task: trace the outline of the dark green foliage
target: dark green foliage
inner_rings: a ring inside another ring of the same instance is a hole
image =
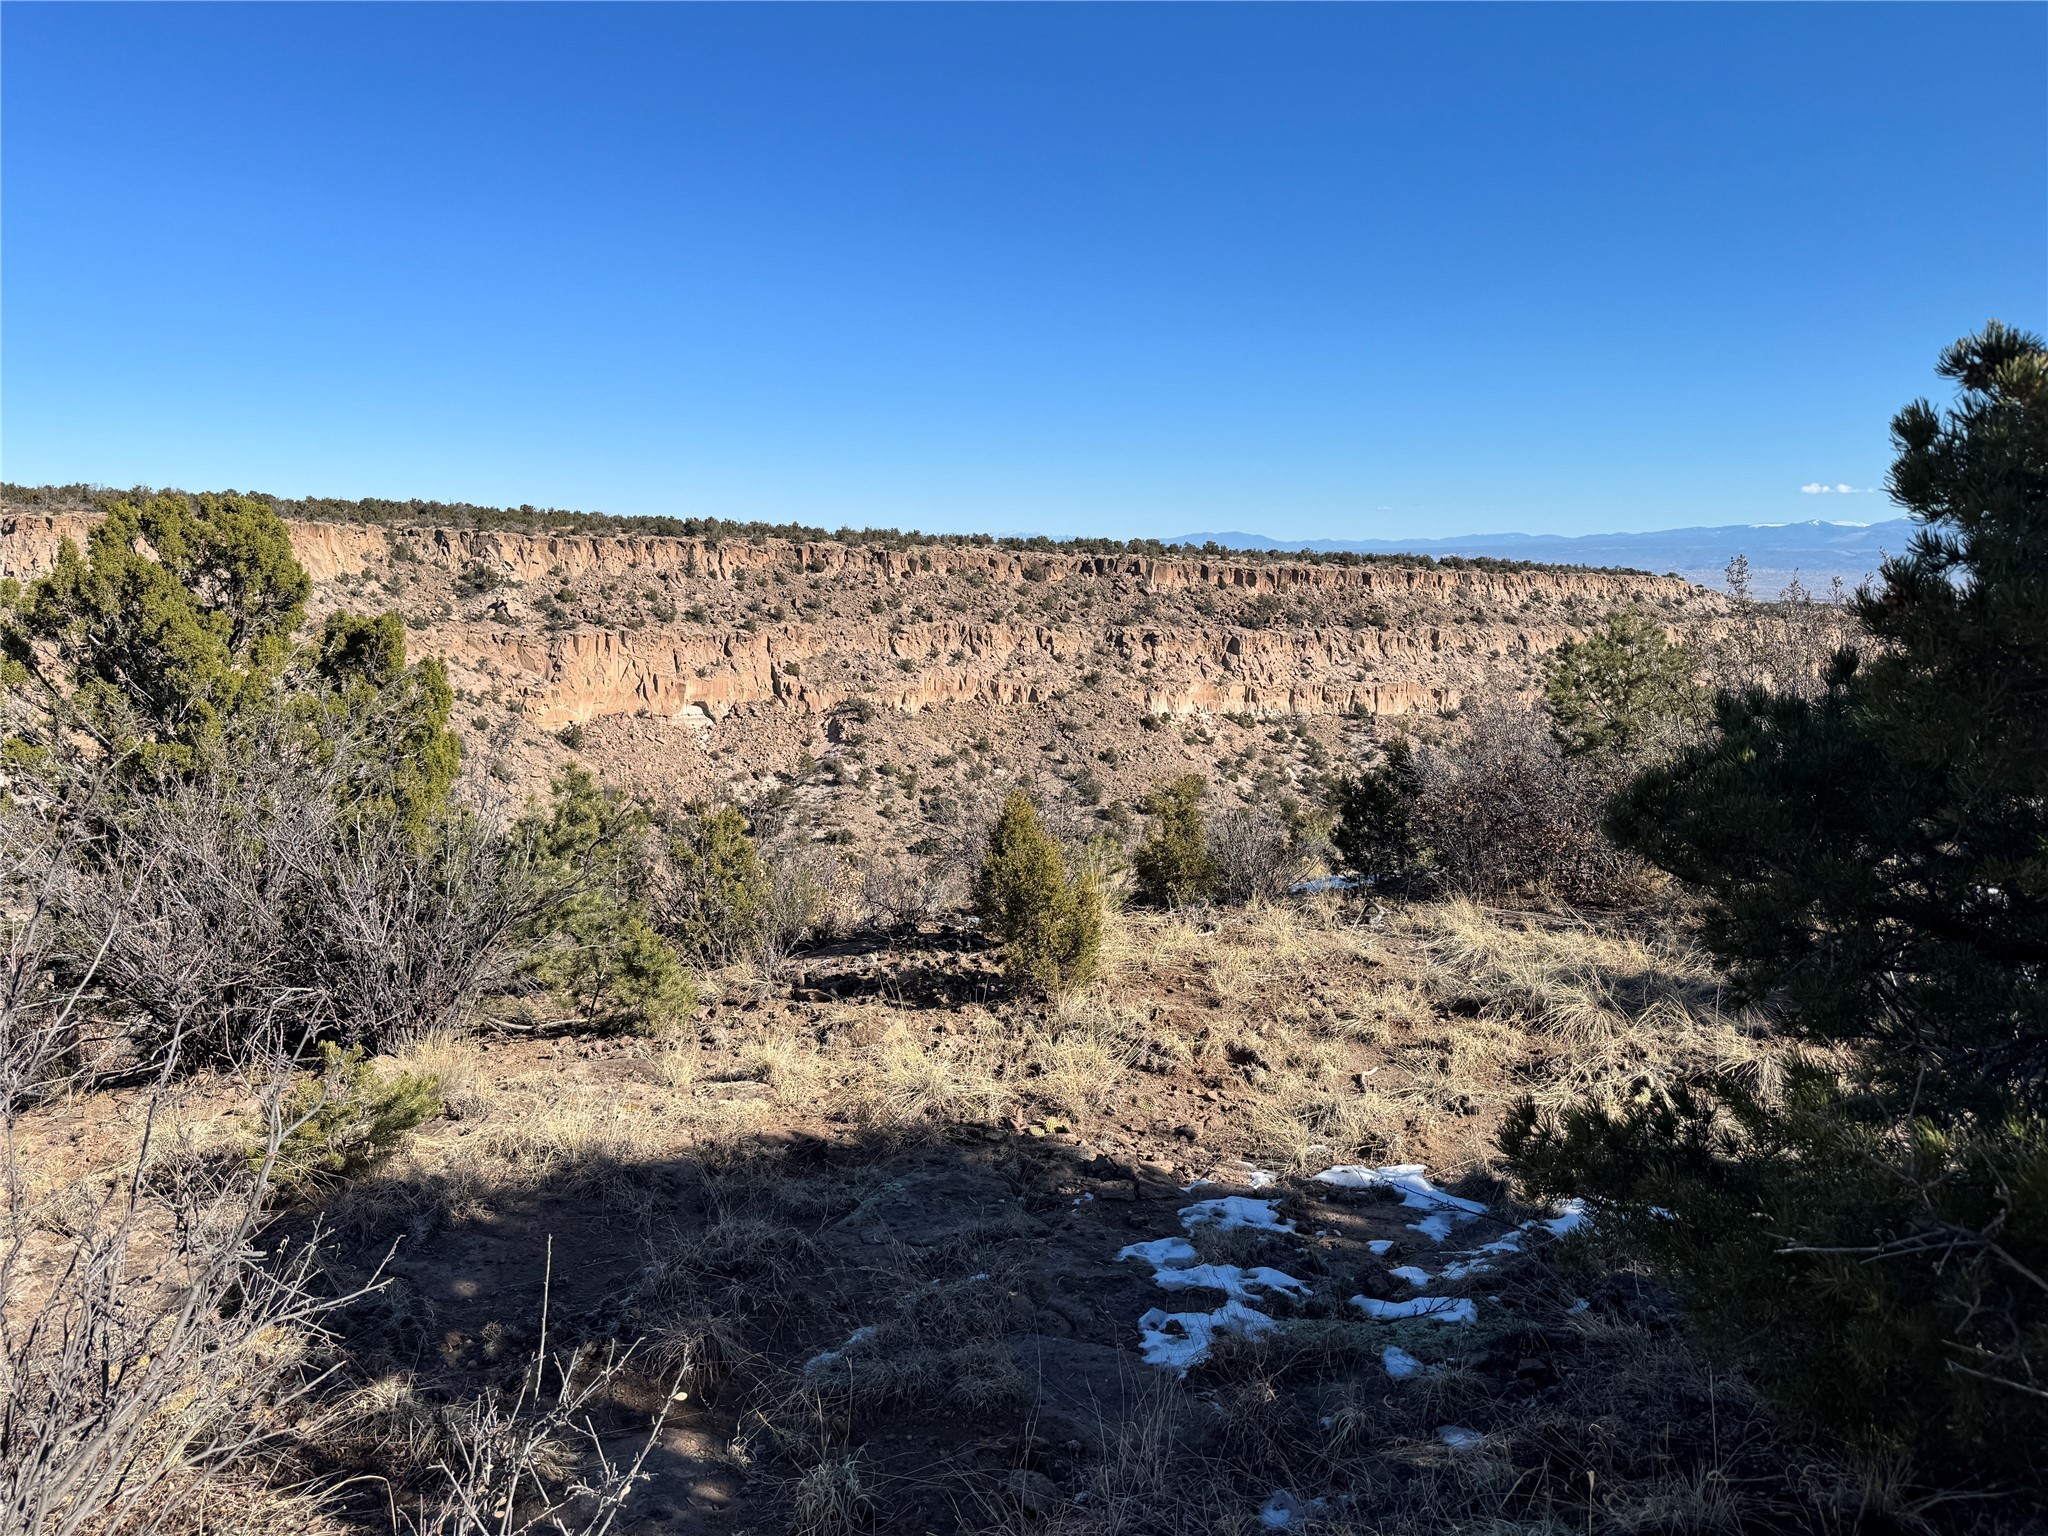
[[[418,834],[443,809],[461,763],[458,738],[446,728],[454,696],[438,658],[407,665],[404,625],[397,615],[332,614],[309,646],[297,642],[311,582],[293,557],[286,527],[265,502],[247,497],[162,497],[139,504],[116,500],[90,535],[84,557],[66,540],[52,572],[16,594],[0,626],[13,700],[14,761],[26,765],[72,749],[80,733],[139,780],[139,794],[153,777],[246,759],[256,738],[288,721],[324,760],[345,765],[336,794],[359,815],[396,817]]]
[[[1571,755],[1601,754],[1633,759],[1668,743],[1705,717],[1706,700],[1695,679],[1696,663],[1685,648],[1669,641],[1663,626],[1638,607],[1619,609],[1589,638],[1562,643],[1544,668],[1546,701],[1562,744]]]
[[[359,1044],[343,1048],[329,1041],[320,1045],[321,1071],[298,1082],[283,1100],[280,1111],[283,1133],[276,1146],[273,1176],[286,1189],[346,1177],[363,1170],[393,1150],[405,1132],[443,1112],[437,1077],[409,1072],[378,1073]],[[260,1166],[271,1153],[267,1142],[249,1153],[251,1165]]]
[[[1859,595],[1855,609],[1874,642],[1871,662],[1844,655],[1814,703],[1753,691],[1719,700],[1713,737],[1632,786],[1610,818],[1618,837],[1709,895],[1707,940],[1749,994],[1785,993],[1787,1025],[1807,1039],[1859,1047],[1873,1082],[1932,1111],[1997,1115],[2038,1102],[2048,1077],[2048,828],[2048,362],[2029,339],[1996,328],[1949,351],[1941,371],[1966,383],[1960,407],[1945,420],[1918,404],[1895,419],[1894,493],[1925,522],[1909,553],[1886,563],[1883,590]]]
[[[246,498],[161,496],[143,502],[115,501],[90,536],[84,557],[68,539],[60,547],[54,569],[19,595],[0,632],[15,684],[32,688],[54,715],[49,731],[82,730],[105,751],[129,758],[146,770],[188,768],[243,720],[269,706],[291,654],[311,583],[293,557],[284,524],[263,504]]]
[[[520,825],[536,872],[557,894],[529,936],[535,950],[527,972],[585,1021],[600,1026],[653,1031],[695,1005],[695,991],[673,948],[651,924],[646,907],[652,881],[648,852],[651,818],[645,809],[600,786],[587,770],[572,765],[557,777],[547,815],[531,811]]]
[[[1897,1119],[1873,1096],[1854,1094],[1830,1073],[1808,1064],[1794,1069],[1782,1097],[1767,1104],[1738,1082],[1697,1083],[1612,1116],[1580,1109],[1552,1119],[1523,1103],[1505,1126],[1501,1141],[1526,1193],[1539,1198],[1597,1197],[1611,1236],[1624,1236],[1677,1283],[1707,1335],[1763,1381],[1791,1425],[1828,1428],[1873,1457],[1914,1456],[1923,1476],[2040,1483],[2039,1450],[2048,1440],[2048,1405],[2033,1395],[2048,1382],[2048,1189],[2048,1121],[2024,1116],[1993,1124]]]
[[[769,923],[772,894],[768,874],[758,855],[743,813],[731,805],[697,818],[669,838],[668,861],[657,906],[659,926],[685,954],[705,964],[722,965],[758,955]]]
[[[312,696],[321,711],[321,736],[332,751],[345,741],[349,771],[339,788],[345,805],[372,816],[393,818],[420,836],[444,810],[461,766],[460,739],[446,727],[454,700],[445,665],[439,657],[407,664],[404,621],[394,612],[369,618],[337,612],[329,616],[312,649],[312,668],[321,686]]]
[[[973,885],[972,900],[983,929],[1002,954],[1005,972],[1014,979],[1030,980],[1050,995],[1085,986],[1099,968],[1102,933],[1102,902],[1099,884],[1091,872],[1070,875],[1059,847],[1041,826],[1035,806],[1023,791],[1013,791],[1004,802]]]
[[[1151,795],[1150,809],[1155,819],[1152,832],[1136,851],[1133,864],[1138,892],[1142,899],[1153,904],[1177,908],[1215,895],[1219,875],[1208,846],[1201,804],[1207,785],[1198,774],[1182,774],[1160,784]]]
[[[2037,339],[1995,325],[1946,352],[1939,370],[1962,387],[1951,412],[1916,403],[1894,419],[1893,495],[1923,521],[1912,545],[1854,605],[1875,659],[1842,653],[1817,700],[1751,691],[1719,698],[1710,737],[1635,780],[1609,816],[1615,837],[1694,886],[1705,904],[1704,937],[1745,995],[1773,1003],[1789,1035],[1827,1049],[1796,1069],[1782,1102],[1714,1081],[1613,1117],[1585,1109],[1551,1121],[1523,1112],[1505,1141],[1524,1178],[1541,1193],[1585,1192],[1640,1235],[1688,1288],[1717,1339],[1747,1356],[1790,1411],[1864,1445],[1910,1453],[1926,1475],[2048,1487],[2038,1449],[2048,1442],[2048,1011],[2048,406],[2048,356]]]
[[[1411,743],[1401,736],[1385,744],[1379,765],[1339,781],[1335,794],[1336,823],[1329,837],[1346,870],[1382,889],[1403,889],[1417,876],[1424,855],[1416,817],[1424,783]]]

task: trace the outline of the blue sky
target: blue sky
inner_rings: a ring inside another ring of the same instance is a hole
[[[1801,493],[1802,485],[1879,485],[1891,411],[1933,388],[1936,349],[1989,317],[2048,326],[2048,6],[1054,7],[8,5],[2,9],[0,470],[9,480],[172,484],[949,529],[1150,535],[1226,528],[1302,537],[1400,537],[1896,515],[1881,494]]]

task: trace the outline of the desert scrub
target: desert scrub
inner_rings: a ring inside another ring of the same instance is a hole
[[[302,1079],[287,1092],[277,1110],[283,1130],[275,1145],[273,1176],[280,1187],[293,1188],[346,1177],[367,1168],[394,1149],[405,1132],[442,1113],[439,1081],[433,1075],[403,1071],[380,1073],[359,1044],[343,1049],[331,1042],[321,1042],[322,1070],[318,1076]],[[251,1167],[259,1169],[274,1155],[268,1137],[247,1153]]]

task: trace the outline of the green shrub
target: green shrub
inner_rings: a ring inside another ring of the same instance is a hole
[[[1359,879],[1369,879],[1382,889],[1401,889],[1410,883],[1422,865],[1423,849],[1417,821],[1423,781],[1411,743],[1399,736],[1384,746],[1380,765],[1339,781],[1334,799],[1337,819],[1330,838],[1345,868]]]
[[[695,1005],[695,990],[674,949],[649,921],[646,905],[653,882],[647,848],[652,821],[645,809],[602,787],[586,769],[570,766],[557,778],[548,815],[530,812],[521,825],[536,871],[556,892],[530,934],[534,950],[526,973],[587,1023],[652,1031]]]
[[[1034,804],[1022,791],[1013,791],[1006,799],[990,837],[987,852],[973,884],[973,905],[986,933],[999,949],[1007,976],[1030,981],[1052,996],[1083,986],[1094,977],[1100,963],[1103,917],[1101,885],[1092,872],[1071,875],[1058,846],[1042,827]]]
[[[438,1078],[412,1072],[378,1073],[360,1044],[342,1048],[332,1042],[321,1042],[321,1073],[302,1079],[286,1095],[279,1110],[283,1133],[278,1141],[273,1169],[277,1181],[287,1189],[359,1173],[394,1149],[405,1132],[442,1113]],[[248,1154],[251,1166],[260,1167],[270,1152],[267,1140]]]
[[[656,909],[659,926],[684,953],[705,964],[724,965],[759,954],[773,898],[769,878],[749,834],[744,814],[737,807],[727,806],[698,818],[669,838],[667,863]]]
[[[1201,776],[1189,773],[1165,781],[1152,794],[1150,808],[1156,821],[1152,832],[1133,856],[1136,881],[1140,898],[1159,906],[1180,907],[1215,895],[1219,875],[1208,846],[1201,805],[1206,786]]]

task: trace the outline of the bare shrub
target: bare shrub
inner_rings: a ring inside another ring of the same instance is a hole
[[[1832,581],[1826,593],[1817,595],[1794,577],[1773,601],[1753,594],[1747,561],[1739,556],[1729,564],[1726,581],[1731,597],[1729,611],[1694,648],[1706,661],[1706,680],[1711,687],[1739,692],[1753,686],[1810,698],[1821,693],[1827,664],[1836,652],[1853,642],[1867,646],[1839,576]]]
[[[1241,904],[1256,899],[1268,899],[1282,895],[1300,874],[1301,866],[1287,824],[1277,812],[1260,807],[1241,807],[1227,810],[1209,819],[1207,834],[1209,860],[1217,873],[1217,896],[1224,902]]]
[[[864,921],[889,926],[912,924],[929,919],[959,902],[965,894],[965,882],[958,867],[948,861],[937,859],[917,859],[909,855],[884,854],[871,859],[861,872],[860,901]]]
[[[323,1379],[317,1361],[328,1316],[360,1295],[320,1295],[313,1287],[317,1244],[265,1249],[266,1197],[285,1125],[273,1091],[267,1142],[250,1167],[156,1154],[164,1081],[159,1080],[132,1156],[102,1192],[81,1191],[57,1231],[30,1219],[17,1129],[22,1112],[49,1090],[69,1050],[69,1021],[92,977],[89,965],[67,990],[51,985],[52,908],[39,901],[9,924],[9,966],[0,986],[0,1137],[4,1137],[7,1226],[0,1247],[0,1529],[36,1536],[105,1531],[142,1532],[205,1523],[209,1510],[271,1498],[278,1453],[296,1413]],[[40,853],[45,891],[64,873],[66,849],[58,838],[52,847],[9,849],[17,865]],[[101,948],[110,954],[121,942],[129,914],[116,907]]]
[[[153,794],[115,800],[104,780],[79,776],[57,813],[97,833],[68,845],[61,863],[52,863],[53,962],[61,982],[90,985],[100,1011],[113,1015],[142,1061],[160,1062],[176,1043],[187,1059],[240,1059],[288,1011],[309,1019],[318,1014],[308,974],[306,907],[335,851],[339,821],[332,768],[287,744],[272,742],[233,766],[216,762],[189,776],[167,777]],[[46,810],[23,809],[5,828],[26,864],[60,847],[44,835]]]
[[[297,1054],[322,1032],[372,1044],[467,1024],[479,999],[513,984],[538,922],[566,893],[540,879],[514,836],[457,810],[419,831],[386,814],[350,814],[338,808],[334,789],[345,767],[278,736],[233,757],[161,779],[142,794],[123,793],[91,765],[72,775],[59,800],[19,800],[0,814],[0,840],[17,906],[32,888],[45,913],[50,972],[58,983],[79,988],[93,1016],[114,1026],[139,1064],[260,1061],[279,1049]]]
[[[217,1491],[234,1498],[258,1497],[269,1485],[293,1416],[323,1378],[316,1362],[327,1317],[355,1297],[317,1294],[312,1245],[281,1253],[261,1246],[270,1164],[249,1171],[182,1168],[168,1189],[161,1168],[145,1183],[150,1138],[145,1137],[134,1168],[76,1227],[61,1253],[41,1252],[31,1274],[28,1224],[15,1227],[0,1264],[0,1528],[43,1536],[98,1530],[151,1531],[188,1522]],[[55,1279],[39,1298],[32,1293],[38,1275]]]
[[[559,896],[538,880],[506,835],[465,814],[446,818],[421,840],[391,821],[342,828],[335,856],[310,894],[308,922],[318,941],[311,964],[318,993],[341,1035],[352,1040],[384,1042],[463,1027],[480,999],[512,987],[529,946],[524,936]]]
[[[546,1346],[544,1313],[542,1344],[509,1393],[493,1389],[440,1416],[428,1490],[413,1507],[395,1510],[398,1530],[416,1536],[522,1536],[539,1531],[558,1536],[602,1536],[616,1525],[658,1440],[670,1392],[629,1460],[617,1459],[600,1427],[602,1418],[634,1364],[633,1352],[614,1347],[565,1350],[551,1358]]]
[[[1581,903],[1609,903],[1638,893],[1647,877],[1643,866],[1610,843],[1600,823],[1614,784],[1611,771],[1588,759],[1566,757],[1541,717],[1500,706],[1477,713],[1456,750],[1429,746],[1416,755],[1421,781],[1415,816],[1434,882],[1453,891],[1489,901],[1533,897]]]
[[[760,942],[761,964],[772,971],[807,942],[833,931],[838,922],[838,909],[849,893],[842,861],[805,848],[797,851],[779,850],[767,859],[766,899],[764,903]]]

